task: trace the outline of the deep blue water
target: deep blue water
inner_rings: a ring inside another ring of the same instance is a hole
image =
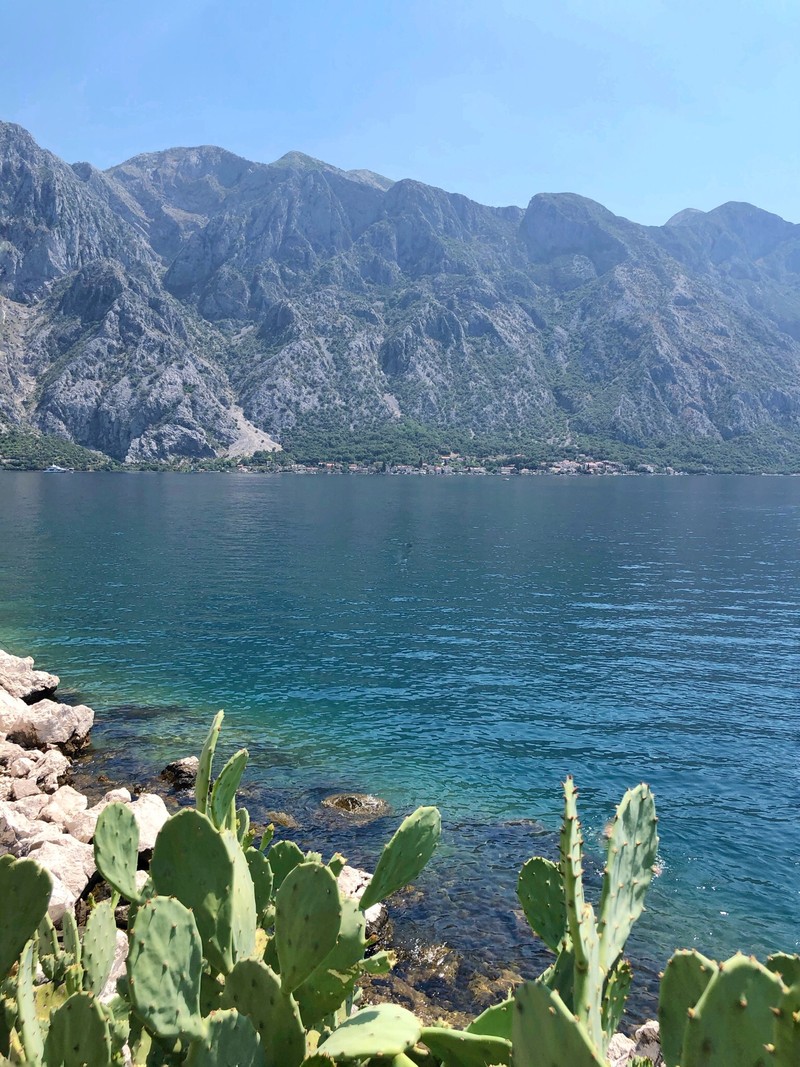
[[[226,741],[249,746],[254,799],[294,810],[320,834],[318,799],[328,791],[356,788],[381,794],[401,813],[422,802],[442,807],[447,836],[427,883],[428,920],[442,938],[524,961],[529,940],[511,909],[516,868],[528,853],[549,848],[560,817],[560,781],[571,772],[579,782],[587,840],[598,851],[604,824],[625,788],[645,778],[653,786],[659,807],[663,865],[633,947],[656,966],[676,945],[693,945],[718,956],[734,951],[797,950],[800,939],[800,478],[398,478],[121,474],[62,475],[0,474],[0,648],[34,655],[98,710],[97,746],[123,763],[155,767],[199,747],[211,711],[226,708]],[[331,828],[357,856],[374,854],[376,836]]]

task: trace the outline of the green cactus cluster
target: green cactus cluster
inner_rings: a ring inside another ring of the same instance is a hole
[[[233,754],[215,780],[212,766],[223,719],[221,711],[214,720],[201,754],[194,806],[170,817],[158,834],[148,872],[139,872],[139,831],[129,806],[111,803],[98,818],[94,841],[96,867],[111,890],[111,898],[93,904],[82,931],[68,910],[58,931],[47,913],[52,882],[32,861],[0,857],[0,1062],[41,1067],[163,1067],[182,1064],[198,1067],[595,1067],[607,1067],[607,1045],[620,1023],[633,975],[623,950],[652,878],[658,846],[654,800],[646,784],[625,793],[609,831],[602,889],[595,905],[585,897],[583,841],[574,783],[566,779],[559,862],[535,856],[520,871],[517,895],[531,928],[555,954],[546,972],[474,1019],[464,1030],[422,1025],[410,1011],[392,1004],[359,1007],[359,977],[389,971],[393,955],[369,950],[365,911],[416,878],[430,858],[442,832],[438,810],[422,807],[404,820],[381,854],[371,881],[358,902],[342,896],[337,880],[346,860],[337,852],[328,862],[288,841],[273,842],[270,827],[256,848],[247,810],[237,807],[236,794],[248,760],[245,749]],[[660,1018],[666,1067],[798,1067],[800,1063],[800,958],[778,953],[763,964],[738,956],[720,965],[694,952],[677,952],[666,968],[661,987]],[[127,904],[128,953],[125,973],[109,996],[119,902]]]

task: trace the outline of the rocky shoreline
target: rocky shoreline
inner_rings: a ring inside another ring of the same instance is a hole
[[[0,650],[0,854],[32,858],[49,872],[54,883],[48,914],[57,926],[68,909],[85,918],[88,898],[102,896],[106,888],[96,870],[92,841],[99,814],[111,802],[128,804],[139,826],[140,869],[146,869],[157,834],[182,797],[192,787],[197,768],[196,757],[183,757],[166,766],[161,776],[169,807],[161,793],[117,785],[90,804],[89,795],[96,796],[104,776],[86,783],[79,764],[89,748],[96,713],[84,704],[72,705],[54,699],[60,681],[57,675],[35,669],[32,657],[17,657]],[[444,944],[416,944],[412,954],[393,944],[400,954],[399,966],[388,976],[367,979],[364,990],[366,1002],[390,1000],[408,1007],[428,1023],[443,1019],[455,1026],[464,1025],[469,1017],[446,1007],[424,989],[431,982],[444,985],[454,981],[459,970],[458,956]],[[645,1023],[630,1036],[615,1035],[611,1067],[625,1067],[634,1055],[648,1056],[658,1065],[657,1024]],[[510,970],[489,978],[476,973],[473,1000],[495,1002],[510,992],[522,977]],[[384,811],[382,801],[358,794],[330,798],[327,806],[363,818]],[[392,942],[392,925],[382,904],[367,910],[368,929],[384,948]],[[341,892],[358,899],[370,881],[368,872],[346,865],[340,876]],[[118,929],[116,958],[107,989],[109,996],[125,968],[127,937]],[[285,813],[266,813],[290,829],[294,819]]]

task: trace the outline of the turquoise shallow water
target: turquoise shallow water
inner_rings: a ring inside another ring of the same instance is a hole
[[[655,966],[677,944],[694,944],[708,952],[796,950],[800,941],[800,559],[800,480],[774,478],[530,479],[8,474],[0,475],[0,646],[35,655],[100,712],[97,746],[155,767],[197,746],[210,711],[226,707],[228,744],[248,744],[252,755],[251,782],[274,801],[311,811],[325,792],[353,787],[381,794],[401,813],[419,803],[437,803],[445,816],[448,837],[428,881],[429,896],[442,904],[428,919],[451,940],[525,956],[524,930],[510,913],[517,862],[553,840],[537,831],[558,827],[561,778],[576,775],[591,847],[599,848],[603,826],[624,788],[644,778],[655,788],[661,820],[663,873],[656,883],[635,946]],[[374,841],[367,835],[346,844],[369,857]],[[495,928],[489,913],[499,901],[509,916]]]

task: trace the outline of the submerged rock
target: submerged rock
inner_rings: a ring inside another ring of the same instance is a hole
[[[355,793],[341,793],[328,796],[321,801],[323,806],[360,821],[369,821],[391,813],[391,806],[383,799],[369,794]]]

